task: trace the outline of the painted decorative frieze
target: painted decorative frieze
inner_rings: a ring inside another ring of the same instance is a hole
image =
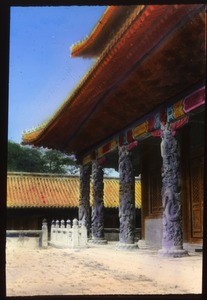
[[[103,146],[98,148],[97,153],[97,158],[101,158],[104,154],[105,155],[110,152],[116,149],[117,147],[117,142],[114,138],[114,140],[112,140],[105,144]]]
[[[92,158],[91,154],[86,155],[83,159],[83,165],[87,165],[87,164],[91,163],[92,159]]]
[[[142,135],[148,132],[148,121],[146,121],[142,123],[137,126],[136,127],[132,129],[133,137],[134,139],[137,138],[137,137]]]
[[[111,140],[94,150],[83,158],[83,165],[91,163],[93,159],[99,159],[105,157],[109,153],[117,149],[118,145],[121,146],[127,143],[131,143],[135,141],[135,140],[140,141],[152,136],[154,137],[159,136],[161,131],[160,126],[161,122],[167,122],[171,124],[176,123],[183,119],[183,125],[185,124],[186,118],[205,103],[205,87],[203,87],[182,99],[173,104],[169,104],[163,107],[156,111],[139,123],[135,125],[132,128],[122,132]]]
[[[193,93],[189,96],[184,99],[183,102],[183,108],[186,114],[191,112],[202,105],[206,104],[205,103],[205,87],[203,87]]]

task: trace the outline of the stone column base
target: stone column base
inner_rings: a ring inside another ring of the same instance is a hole
[[[116,249],[119,250],[136,250],[140,247],[138,247],[138,243],[129,244],[125,243],[123,243],[119,242],[118,244],[117,242]]]
[[[158,251],[158,255],[164,257],[175,257],[173,258],[180,257],[184,257],[190,255],[187,253],[189,252],[183,249],[161,249]]]
[[[89,240],[89,243],[98,244],[106,244],[109,242],[107,240],[100,238],[93,238]]]

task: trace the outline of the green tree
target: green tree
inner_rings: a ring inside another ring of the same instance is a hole
[[[17,143],[10,141],[8,143],[8,163],[7,167],[8,171],[30,172],[49,173],[60,173],[77,174],[79,169],[76,163],[71,157],[64,154],[58,151],[54,150],[49,150],[33,148],[30,146],[23,146]]]
[[[9,141],[8,146],[8,156],[7,167],[8,171],[15,171],[36,172],[44,172],[44,166],[41,153],[36,149],[34,149],[30,147],[22,146],[19,144]]]
[[[64,154],[56,150],[46,150],[43,155],[43,159],[48,172],[51,173],[62,173],[77,174],[79,169],[75,162],[71,157]]]

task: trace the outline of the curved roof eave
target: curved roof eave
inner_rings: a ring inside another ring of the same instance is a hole
[[[81,150],[80,145],[76,144],[75,135],[77,140],[76,130],[81,130],[85,132],[83,128],[84,121],[89,119],[90,115],[94,113],[93,109],[98,105],[104,92],[117,82],[116,76],[121,76],[126,73],[126,64],[132,68],[134,63],[139,62],[147,50],[149,54],[153,41],[154,47],[158,44],[161,45],[160,40],[169,30],[173,31],[177,25],[177,22],[182,21],[183,15],[187,18],[190,25],[190,15],[200,9],[202,5],[180,5],[164,6],[152,6],[145,7],[144,13],[140,14],[140,10],[137,8],[127,21],[126,20],[113,40],[109,43],[96,62],[84,77],[69,97],[60,108],[45,125],[23,135],[23,143],[30,144],[37,146],[49,147],[63,151],[64,149],[73,152],[77,149],[83,151],[85,149],[81,138]],[[90,143],[94,142],[94,136],[90,139],[85,135],[87,140],[85,143],[90,140]],[[147,31],[148,33],[144,41],[141,40]],[[130,37],[133,37],[131,44],[129,44]],[[121,69],[124,74],[117,73]],[[103,74],[111,74],[105,78]],[[172,47],[166,50],[174,51]],[[122,58],[124,52],[126,59]],[[166,7],[170,7],[168,12]],[[134,38],[136,43],[132,43]],[[152,22],[158,22],[158,25]],[[162,18],[159,17],[162,13]],[[102,140],[105,137],[101,136]],[[140,31],[142,35],[139,35]],[[94,128],[94,122],[92,128]]]
[[[100,19],[94,28],[88,36],[82,40],[74,44],[70,47],[71,53],[71,57],[79,57],[90,58],[97,57],[101,54],[105,47],[116,34],[120,27],[133,11],[137,6],[133,5],[128,6],[108,6]]]
[[[93,81],[94,74],[101,66],[104,59],[109,53],[111,48],[116,44],[120,37],[128,28],[136,17],[137,17],[144,7],[143,5],[141,6],[136,6],[136,10],[133,5],[135,13],[126,21],[122,25],[118,35],[109,43],[93,66],[91,68],[82,78],[63,103],[53,114],[47,121],[41,124],[34,128],[24,131],[22,135],[22,145],[31,144],[29,145],[48,147],[44,144],[38,145],[38,142],[44,134],[46,130],[48,130],[61,115],[75,100],[77,95],[88,81],[92,79]],[[61,150],[58,147],[57,150]]]

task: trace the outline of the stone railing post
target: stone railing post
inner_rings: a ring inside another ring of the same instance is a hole
[[[60,225],[59,224],[59,220],[56,220],[55,225],[56,223],[55,228],[56,228],[55,237],[55,241],[58,241],[59,240],[59,236],[58,232]]]
[[[71,221],[68,219],[66,222],[66,244],[70,246],[71,246],[72,240],[71,225]]]
[[[78,242],[79,238],[78,235],[79,234],[78,229],[78,220],[76,219],[73,220],[72,233],[72,246],[73,248],[77,248],[78,246]]]
[[[60,241],[64,244],[66,242],[65,239],[66,238],[65,231],[65,221],[63,220],[61,220],[61,225],[60,229],[61,227]]]
[[[48,228],[46,219],[44,219],[42,225],[42,248],[46,249],[48,246]]]
[[[161,146],[161,155],[163,160],[162,171],[162,193],[163,215],[163,228],[162,249],[158,253],[162,256],[180,257],[188,255],[187,251],[183,249],[182,224],[182,214],[181,191],[180,160],[180,152],[179,145],[178,141],[175,136],[175,132],[172,131],[168,123],[165,125],[161,125],[161,139],[162,137]]]
[[[55,239],[55,222],[53,219],[51,223],[50,239],[52,241],[56,240]]]
[[[66,228],[71,228],[71,221],[68,219],[66,222]]]
[[[84,247],[87,246],[87,230],[84,224],[81,224],[79,227],[79,245],[80,247]]]

